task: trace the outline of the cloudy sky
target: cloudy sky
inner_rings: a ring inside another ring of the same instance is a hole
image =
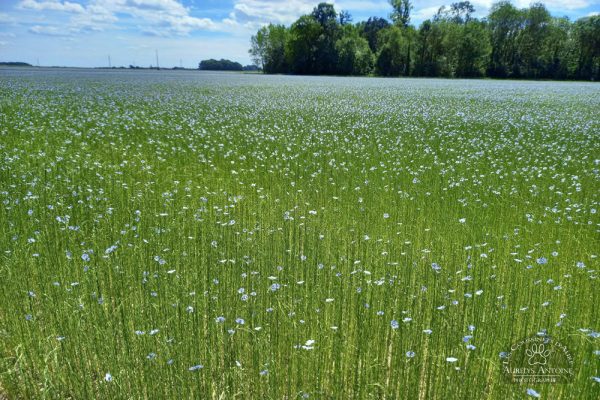
[[[320,0],[0,0],[0,61],[24,61],[34,64],[90,67],[107,65],[109,54],[113,65],[134,65],[148,66],[155,63],[155,51],[158,51],[160,65],[166,67],[178,66],[195,67],[202,58],[229,58],[245,64],[249,63],[248,50],[250,37],[261,25],[269,22],[289,24],[302,14],[309,13]],[[356,22],[374,15],[388,17],[391,10],[387,0],[336,0],[330,2],[335,4],[337,10],[349,10]],[[600,12],[600,0],[546,0],[545,3],[553,15],[568,16],[573,19]],[[413,0],[412,22],[417,25],[434,14],[441,5],[450,3],[456,0]],[[478,15],[485,15],[494,0],[472,0]],[[513,4],[522,7],[529,5],[529,0],[513,0]]]

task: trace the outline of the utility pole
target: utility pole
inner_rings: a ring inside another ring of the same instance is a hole
[[[159,51],[155,50],[156,58],[156,67],[158,71],[160,69],[159,64],[158,52]]]

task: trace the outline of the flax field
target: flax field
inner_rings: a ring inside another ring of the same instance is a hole
[[[27,399],[595,399],[600,397],[600,289],[598,278],[600,243],[600,85],[596,83],[270,76],[189,71],[115,71],[1,68],[0,74],[0,398]],[[572,372],[565,383],[508,382],[502,366],[515,342],[528,337],[561,339],[573,357]]]

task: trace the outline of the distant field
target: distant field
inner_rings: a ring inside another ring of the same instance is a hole
[[[297,77],[189,72],[1,69],[0,80],[0,386],[8,398],[147,399],[514,399],[594,399],[600,395],[600,295],[598,277],[600,242],[600,84],[584,83]],[[502,364],[516,342],[530,337],[561,340],[573,357],[571,383],[509,383]]]

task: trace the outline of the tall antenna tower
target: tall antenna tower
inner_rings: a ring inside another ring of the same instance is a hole
[[[111,57],[112,56],[108,55],[108,67],[111,68],[112,68],[111,61]]]
[[[160,69],[159,64],[158,52],[159,51],[155,50],[156,58],[156,66],[157,70]]]

